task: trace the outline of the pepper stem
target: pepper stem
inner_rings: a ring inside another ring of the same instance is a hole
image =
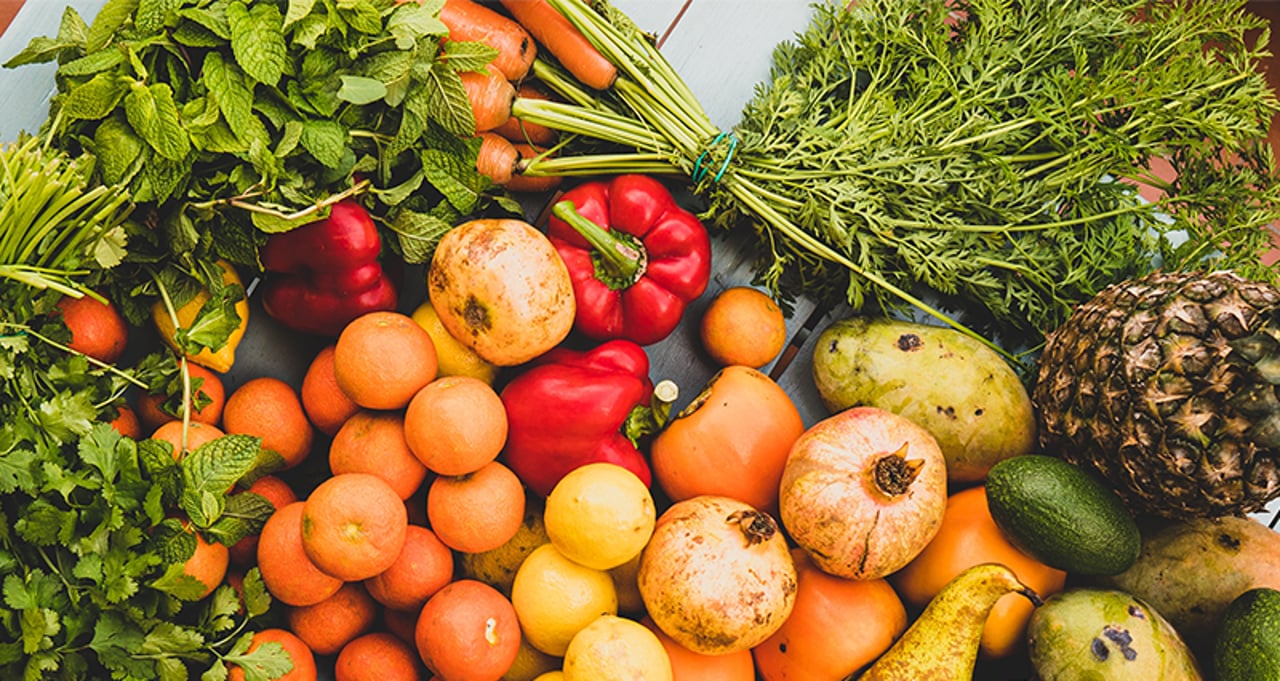
[[[607,276],[599,278],[605,281],[615,280],[622,284],[616,286],[610,281],[610,287],[616,290],[630,286],[640,279],[646,269],[647,257],[641,244],[625,235],[605,229],[579,213],[571,200],[562,200],[553,205],[552,213],[569,225],[589,243],[598,259],[596,259],[597,267],[602,268]]]

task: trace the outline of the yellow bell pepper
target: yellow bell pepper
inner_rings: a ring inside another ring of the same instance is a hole
[[[224,373],[231,369],[234,363],[236,350],[246,330],[249,314],[248,300],[243,298],[235,303],[234,308],[239,318],[239,324],[228,336],[225,343],[215,351],[207,347],[194,354],[186,354],[189,360],[219,373]],[[177,328],[162,299],[157,301],[152,308],[152,317],[162,339],[175,351],[182,352],[176,340]],[[183,329],[190,329],[194,323],[198,312],[213,295],[206,289],[199,292],[190,300],[176,310],[177,323]],[[243,285],[234,267],[224,259],[216,261],[223,271],[223,283],[229,285]]]

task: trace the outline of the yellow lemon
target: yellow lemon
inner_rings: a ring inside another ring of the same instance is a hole
[[[176,328],[191,329],[200,310],[212,296],[208,290],[203,290],[176,310],[177,326],[161,299],[152,306],[152,318],[163,341],[176,351],[181,351],[175,339]],[[246,330],[249,316],[249,302],[243,298],[234,304],[235,311],[239,318],[239,324],[228,336],[224,345],[215,351],[205,348],[196,354],[188,354],[188,359],[214,371],[224,373],[231,369],[235,360],[235,352]],[[223,272],[222,280],[226,284],[243,285],[234,267],[224,259],[216,261]]]
[[[443,376],[468,376],[476,378],[492,385],[498,373],[498,367],[482,358],[448,332],[430,302],[426,301],[419,305],[411,314],[411,318],[429,334],[436,348],[438,368],[438,375]]]
[[[515,575],[510,598],[525,637],[534,648],[553,656],[563,656],[572,638],[580,630],[603,614],[617,614],[617,595],[612,579],[606,572],[586,567],[568,559],[549,543],[536,548],[524,561]]]
[[[578,632],[567,647],[563,662],[564,681],[672,681],[673,673],[669,657],[661,642],[653,632],[637,621],[622,617],[606,615],[598,618]]]
[[[487,551],[475,553],[459,552],[457,560],[461,576],[485,582],[509,597],[515,574],[527,556],[536,548],[549,542],[543,521],[544,506],[541,499],[535,495],[527,495],[525,513],[521,525],[514,536],[499,547]]]
[[[586,566],[600,570],[609,570],[625,563],[640,553],[653,533],[656,519],[654,502],[650,491],[636,475],[617,464],[599,462],[584,465],[572,470],[557,483],[546,498],[544,521],[550,541],[567,557]]]
[[[559,673],[561,662],[560,658],[546,654],[530,645],[528,641],[522,638],[516,657],[508,671],[502,676],[501,681],[538,681],[551,672]]]
[[[559,670],[552,670],[544,673],[535,678],[534,681],[564,681],[565,677],[563,672]]]

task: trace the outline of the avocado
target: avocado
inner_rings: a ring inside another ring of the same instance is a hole
[[[986,482],[986,493],[992,518],[1010,543],[1042,563],[1078,575],[1115,575],[1129,568],[1137,560],[1143,540],[1136,521],[1113,490],[1084,470],[1060,458],[1033,454],[1004,459],[992,467]]]
[[[1248,590],[1232,601],[1224,613],[1216,635],[1213,656],[1214,671],[1218,681],[1253,681],[1259,679],[1280,679],[1280,591],[1265,586]]]

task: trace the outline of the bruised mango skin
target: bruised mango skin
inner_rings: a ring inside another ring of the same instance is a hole
[[[1000,355],[980,341],[952,329],[879,317],[856,316],[833,322],[820,333],[813,352],[813,375],[818,394],[831,413],[855,406],[874,406],[902,415],[928,430],[937,440],[947,462],[948,480],[958,483],[980,482],[997,461],[1031,452],[1035,445],[1036,426],[1029,393],[1014,370]]]
[[[1076,587],[1051,596],[1034,611],[1028,627],[1028,650],[1038,679],[1042,681],[1078,681],[1088,679],[1103,681],[1200,681],[1203,677],[1193,656],[1174,628],[1157,612],[1144,602],[1122,591],[1085,587]]]

